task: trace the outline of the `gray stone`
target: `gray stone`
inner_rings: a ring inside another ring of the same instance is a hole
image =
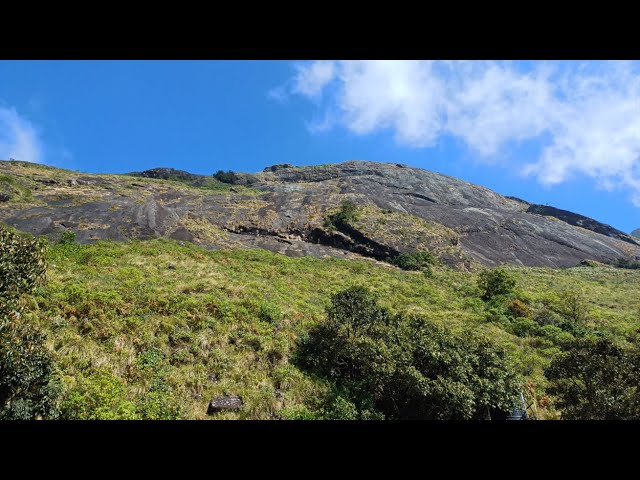
[[[72,225],[77,232],[77,242],[85,243],[103,239],[120,241],[163,237],[196,242],[208,248],[262,248],[293,257],[309,255],[321,258],[330,257],[380,261],[384,255],[415,251],[416,234],[389,240],[386,227],[366,234],[355,229],[331,231],[323,226],[324,219],[346,199],[385,211],[399,212],[433,225],[446,227],[453,234],[447,240],[469,258],[489,266],[505,263],[530,266],[572,267],[586,259],[613,264],[620,258],[640,255],[640,240],[592,219],[550,207],[533,205],[523,200],[505,197],[486,188],[433,172],[405,165],[354,161],[339,164],[303,167],[282,165],[257,174],[237,173],[237,183],[250,186],[255,192],[211,193],[175,188],[148,178],[180,178],[199,183],[205,176],[167,169],[156,169],[135,179],[145,188],[130,188],[132,178],[67,173],[67,178],[56,188],[68,190],[61,196],[46,195],[46,186],[40,191],[33,190],[34,204],[11,204],[0,210],[0,221],[35,235],[56,235],[56,224]],[[69,178],[77,179],[78,184],[96,186],[89,196],[68,185]],[[76,228],[84,218],[101,227],[86,231]],[[443,252],[441,261],[456,266],[461,260]],[[0,162],[0,173],[13,174],[11,162]],[[49,184],[58,182],[45,177],[34,181]]]
[[[208,415],[212,415],[218,413],[222,411],[230,411],[239,410],[243,404],[243,399],[239,396],[229,395],[231,396],[220,396],[215,398],[210,401],[208,406],[207,413]]]

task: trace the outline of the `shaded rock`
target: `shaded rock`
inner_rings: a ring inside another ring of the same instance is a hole
[[[635,237],[640,239],[640,228],[639,228],[631,232],[631,236]]]
[[[176,265],[172,262],[169,262],[167,266],[167,268],[171,270],[175,270],[176,269]]]
[[[284,163],[286,164],[278,164],[271,166],[267,167],[262,171],[267,172],[275,172],[284,169],[294,168],[294,165]]]
[[[243,399],[239,396],[232,396],[220,396],[215,398],[210,401],[208,406],[207,413],[208,415],[212,415],[221,412],[221,411],[238,410],[243,406]]]
[[[0,202],[6,202],[10,200],[11,198],[11,197],[8,193],[0,192]]]

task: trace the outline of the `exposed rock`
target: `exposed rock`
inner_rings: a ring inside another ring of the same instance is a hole
[[[640,228],[639,228],[631,232],[631,236],[635,237],[640,239]]]
[[[168,269],[175,270],[176,268],[176,267],[175,263],[171,262],[169,262],[167,266]]]
[[[0,192],[0,202],[8,202],[11,198],[11,197],[8,193]]]
[[[278,164],[271,166],[267,167],[262,171],[267,172],[276,172],[280,170],[285,169],[294,168],[294,165],[290,164]]]
[[[635,245],[637,242],[627,234],[610,226],[576,213],[548,206],[542,205],[531,204],[527,210],[528,213],[533,213],[557,218],[569,224],[587,229],[611,237],[616,238]]]
[[[218,413],[222,411],[235,410],[239,410],[243,404],[243,399],[239,396],[220,396],[211,400],[208,406],[207,413],[208,415],[212,415]]]
[[[33,200],[30,204],[6,204],[0,211],[0,221],[32,234],[57,235],[61,224],[73,227],[81,244],[101,239],[124,240],[162,237],[195,242],[210,248],[262,248],[293,257],[306,255],[379,261],[400,253],[429,250],[450,266],[465,264],[472,259],[489,266],[505,263],[531,266],[572,267],[586,259],[612,264],[621,258],[640,255],[640,244],[631,236],[584,216],[503,196],[486,188],[433,172],[398,164],[353,161],[340,164],[300,167],[284,164],[272,166],[257,174],[235,173],[233,183],[251,188],[212,192],[203,189],[175,188],[170,184],[152,180],[183,178],[193,185],[207,177],[172,169],[155,169],[137,174],[137,188],[131,188],[131,178],[82,174],[46,167],[46,176],[39,174],[31,177]],[[347,223],[334,230],[324,223],[346,199],[356,203],[365,216],[355,223]],[[0,161],[0,173],[16,175],[16,164]],[[34,182],[57,185],[55,195],[47,194],[48,188],[33,189]],[[67,182],[77,179],[77,185],[73,187]]]

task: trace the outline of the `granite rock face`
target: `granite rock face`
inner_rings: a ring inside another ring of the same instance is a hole
[[[613,264],[618,258],[640,257],[640,241],[607,225],[571,212],[531,204],[452,177],[400,164],[351,161],[346,163],[307,167],[284,164],[272,166],[257,174],[235,173],[232,184],[211,183],[210,178],[169,169],[158,169],[132,175],[87,175],[20,162],[0,162],[0,174],[12,175],[20,185],[31,192],[31,199],[11,200],[0,204],[0,222],[34,234],[60,235],[66,228],[75,231],[78,241],[90,242],[102,239],[124,240],[163,237],[195,242],[210,248],[263,248],[287,255],[379,260],[403,252],[430,250],[450,265],[462,266],[473,260],[491,266],[507,263],[531,266],[571,267],[586,259]],[[347,228],[332,228],[326,220],[346,199],[358,205],[359,219]]]
[[[632,232],[631,231],[631,236],[636,238],[640,239],[640,228],[638,229],[637,229]]]

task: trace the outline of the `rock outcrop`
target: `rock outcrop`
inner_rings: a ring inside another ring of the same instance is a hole
[[[58,235],[65,229],[75,230],[78,241],[90,242],[102,239],[124,240],[163,237],[195,242],[210,248],[258,247],[289,255],[380,260],[404,252],[429,250],[450,265],[463,266],[474,260],[490,266],[506,263],[532,266],[573,267],[585,259],[614,264],[621,257],[640,256],[640,241],[607,225],[574,213],[503,196],[486,188],[433,172],[400,164],[351,161],[346,163],[306,167],[284,164],[268,167],[256,174],[234,172],[232,185],[211,178],[171,169],[156,169],[132,175],[88,175],[20,162],[0,162],[0,173],[12,177],[15,186],[28,194],[0,203],[0,222],[34,234]],[[337,229],[326,221],[346,199],[357,205],[358,214],[352,223]]]

